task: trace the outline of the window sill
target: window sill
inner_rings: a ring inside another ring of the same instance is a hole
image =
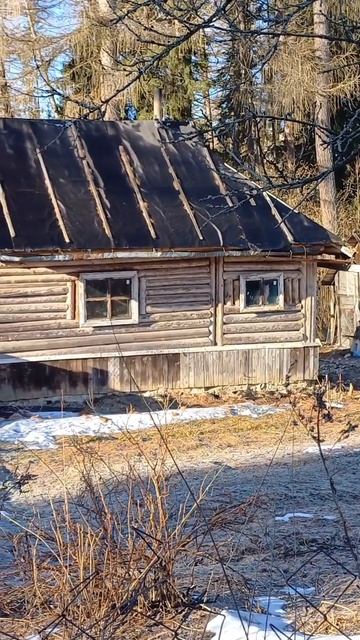
[[[239,309],[241,313],[268,312],[280,311],[284,311],[285,309],[284,305],[279,304],[281,305],[263,305],[247,306],[243,308]]]
[[[110,320],[106,319],[102,320],[87,320],[80,323],[80,328],[85,327],[83,328],[90,327],[108,327],[126,325],[138,325],[139,323],[138,319],[134,318],[130,318],[128,319],[122,319]]]

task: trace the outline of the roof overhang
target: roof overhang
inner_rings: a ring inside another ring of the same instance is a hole
[[[143,250],[93,250],[89,251],[79,250],[67,251],[25,252],[1,252],[0,257],[0,264],[5,265],[15,264],[24,265],[39,263],[57,264],[75,261],[91,262],[96,260],[105,261],[120,260],[124,259],[129,260],[174,259],[223,257],[227,256],[247,260],[259,261],[264,260],[290,260],[307,259],[316,260],[318,265],[339,270],[349,269],[350,265],[349,259],[343,254],[340,256],[324,255],[325,247],[315,246],[310,249],[299,245],[295,250],[276,252],[247,251],[230,248],[183,249]]]

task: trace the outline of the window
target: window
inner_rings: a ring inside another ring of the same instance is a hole
[[[278,273],[265,273],[248,276],[240,275],[240,306],[241,310],[252,309],[267,310],[283,308],[283,275]]]
[[[80,302],[80,316],[81,324],[87,324],[93,326],[115,324],[134,324],[138,322],[138,280],[136,272],[110,272],[108,273],[94,273],[82,274],[80,278],[81,291]]]

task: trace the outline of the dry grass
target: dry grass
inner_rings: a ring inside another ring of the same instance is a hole
[[[296,483],[293,488],[297,505],[288,498],[290,476],[284,466],[272,470],[262,491],[254,490],[253,475],[261,487],[261,477],[267,473],[267,462],[280,441],[284,451],[301,452],[308,444],[316,414],[313,395],[301,393],[288,398],[294,409],[256,420],[236,417],[199,423],[171,425],[160,432],[155,429],[102,438],[63,439],[61,449],[41,452],[23,452],[22,460],[37,477],[30,495],[35,505],[44,490],[51,492],[50,509],[44,509],[44,499],[25,530],[13,540],[16,547],[16,560],[0,587],[1,628],[23,638],[59,618],[61,631],[52,634],[55,640],[71,640],[86,637],[84,630],[97,640],[124,638],[175,638],[175,628],[181,628],[180,638],[195,640],[203,637],[207,613],[198,609],[201,601],[223,594],[231,601],[232,593],[246,601],[251,589],[266,588],[275,552],[280,572],[285,572],[301,558],[328,537],[339,535],[337,525],[320,520],[324,504],[318,502],[311,483],[312,476],[319,487],[318,472],[314,461],[310,470],[295,462]],[[341,386],[325,390],[325,400],[344,402],[345,409],[323,410],[322,438],[331,443],[358,437],[357,426],[360,421],[359,394]],[[293,509],[303,511],[303,499],[311,510],[318,511],[320,519],[308,522],[305,530],[301,522],[294,522],[290,529],[274,520],[274,515]],[[329,627],[337,618],[342,628],[356,628],[356,619],[350,616],[358,600],[355,590],[347,603],[336,604],[327,617]],[[296,607],[303,628],[310,631],[322,620],[319,613],[317,619]],[[332,595],[320,589],[318,599],[320,609],[335,598],[341,585],[337,584]],[[333,568],[323,565],[323,576],[329,576]],[[343,489],[354,483],[351,477],[344,480]],[[310,567],[307,579],[312,584],[314,571]],[[179,464],[185,471],[185,477],[176,469]],[[260,455],[266,464],[256,466]]]
[[[292,621],[296,623],[298,630],[310,635],[321,634],[326,635],[349,634],[359,633],[360,625],[360,602],[359,581],[355,577],[348,575],[347,577],[335,578],[318,586],[320,596],[312,595],[309,599],[311,603],[299,602],[293,603],[292,610],[296,612],[296,616],[293,615]]]
[[[287,421],[291,420],[290,400],[299,412],[310,417],[313,411],[313,398],[311,392],[301,392],[288,398],[277,399],[271,396],[263,398],[263,401],[289,407],[283,413],[265,416],[255,420],[249,417],[229,417],[219,420],[204,420],[200,422],[173,424],[162,428],[162,433],[166,435],[167,443],[177,460],[192,463],[210,461],[223,452],[240,450],[244,453],[259,450],[265,452],[270,449],[281,433]],[[90,436],[59,439],[58,443],[61,448],[61,456],[58,449],[36,452],[22,449],[20,455],[22,467],[30,465],[31,473],[37,477],[39,486],[43,478],[46,480],[50,469],[52,474],[56,474],[76,485],[79,474],[79,465],[78,446],[95,460],[105,460],[114,468],[121,470],[125,458],[135,458],[144,455],[152,459],[157,456],[160,440],[158,431],[154,428],[143,431],[121,433],[98,437]],[[325,397],[328,402],[346,402],[346,411],[333,408],[331,422],[327,422],[324,427],[324,436],[336,442],[346,429],[349,422],[357,423],[360,418],[360,393],[347,390],[341,384],[334,387],[329,386]],[[308,441],[308,436],[304,429],[300,428],[286,435],[284,443],[300,444]],[[206,397],[198,404],[205,405]],[[57,481],[54,476],[54,488]]]
[[[206,477],[196,495],[188,485],[186,497],[176,505],[169,500],[169,445],[163,437],[158,439],[156,453],[151,448],[145,453],[139,441],[128,436],[132,447],[136,447],[139,460],[127,450],[126,456],[117,442],[118,455],[124,460],[121,474],[110,466],[108,461],[81,443],[76,443],[77,466],[80,484],[75,496],[64,488],[61,504],[50,501],[47,516],[36,510],[30,523],[19,523],[21,532],[12,538],[15,560],[0,584],[0,606],[3,628],[10,621],[12,630],[18,626],[28,634],[44,630],[59,629],[54,636],[66,640],[73,640],[84,637],[99,640],[142,637],[146,626],[148,638],[173,633],[176,626],[183,627],[187,619],[212,592],[211,575],[202,582],[201,593],[194,592],[196,567],[203,562],[217,565],[222,581],[230,592],[234,583],[239,598],[239,588],[246,589],[245,579],[228,577],[214,535],[217,530],[225,531],[235,517],[244,519],[256,503],[252,500],[226,507],[203,511],[213,480]],[[99,471],[100,464],[107,471],[106,478]],[[216,590],[222,588],[218,580]]]

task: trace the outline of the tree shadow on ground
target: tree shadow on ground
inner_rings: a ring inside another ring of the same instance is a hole
[[[181,473],[167,460],[165,481],[166,527],[173,533],[179,525],[179,512],[191,514],[181,535],[186,536],[196,524],[199,528],[194,549],[184,556],[175,570],[184,589],[191,587],[195,593],[207,593],[207,597],[221,605],[233,606],[231,594],[224,578],[225,571],[239,596],[239,584],[248,582],[256,595],[279,592],[289,579],[292,584],[319,588],[329,580],[345,576],[355,568],[339,513],[336,507],[328,476],[324,471],[318,454],[305,449],[301,452],[289,453],[273,460],[265,458],[261,453],[249,462],[239,464],[228,456],[188,465],[181,464]],[[94,515],[96,509],[109,509],[122,521],[125,530],[129,521],[129,495],[135,509],[143,516],[131,533],[140,544],[147,535],[147,509],[142,491],[133,483],[137,474],[150,493],[155,490],[140,454],[131,461],[132,473],[135,465],[137,469],[129,484],[129,468],[111,470],[101,458],[88,460],[86,483],[96,467],[96,481],[83,490],[74,489],[67,494],[67,506],[77,522],[91,521],[95,528],[100,526]],[[46,499],[46,485],[43,499],[31,500],[31,483],[28,496],[7,502],[1,521],[2,548],[1,561],[3,575],[19,561],[14,555],[9,536],[21,532],[14,520],[27,529],[27,539],[31,540],[31,531],[39,532],[50,527],[55,513],[61,514],[64,506],[63,488],[59,482],[59,495],[56,499]],[[336,495],[347,523],[355,548],[360,537],[360,451],[341,448],[326,452],[329,473],[336,487]],[[199,497],[205,490],[206,494],[197,507],[193,496]],[[49,469],[49,485],[58,482]],[[79,450],[73,455],[79,462]]]

